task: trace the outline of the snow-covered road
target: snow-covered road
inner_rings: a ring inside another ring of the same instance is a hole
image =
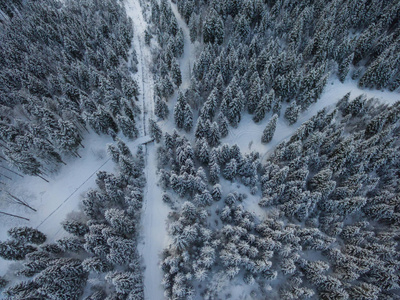
[[[162,191],[157,185],[157,177],[156,144],[150,143],[145,146],[146,162],[145,170],[147,183],[145,190],[142,216],[141,221],[141,231],[138,250],[143,258],[145,267],[144,276],[144,287],[145,299],[154,300],[164,299],[162,285],[161,287],[162,275],[162,271],[160,267],[160,255],[162,251],[168,244],[168,237],[165,223],[170,209],[162,201]],[[136,51],[138,60],[138,72],[132,76],[138,81],[140,88],[140,94],[139,99],[141,103],[142,115],[142,123],[141,134],[144,135],[148,134],[148,119],[154,117],[154,82],[150,68],[151,64],[151,55],[150,48],[145,45],[144,38],[147,25],[142,13],[142,9],[138,0],[127,0],[126,5],[127,15],[132,18],[134,29],[134,37],[133,46]]]

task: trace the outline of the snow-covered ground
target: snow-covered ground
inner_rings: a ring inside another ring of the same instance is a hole
[[[38,212],[34,212],[27,208],[9,201],[9,196],[5,193],[1,194],[2,199],[0,202],[1,210],[30,219],[28,221],[7,216],[1,215],[0,234],[0,240],[7,240],[7,230],[12,227],[17,226],[28,226],[36,228],[46,234],[49,242],[51,242],[62,237],[65,233],[60,224],[66,217],[70,213],[77,208],[80,202],[82,194],[90,188],[95,187],[95,175],[97,171],[102,170],[111,171],[113,166],[106,154],[106,144],[112,142],[111,138],[107,136],[100,136],[92,132],[85,137],[83,144],[86,147],[78,151],[83,158],[71,158],[66,160],[67,165],[60,168],[57,173],[49,175],[47,182],[37,177],[28,176],[20,177],[11,173],[6,175],[12,178],[3,189],[25,201]],[[0,258],[0,275],[6,274],[8,262]]]
[[[196,50],[195,45],[191,43],[190,38],[190,33],[189,29],[187,25],[179,13],[176,4],[171,2],[171,7],[174,14],[177,20],[179,26],[182,30],[184,35],[184,51],[183,55],[179,58],[180,68],[181,66],[182,83],[180,87],[182,90],[186,90],[190,85],[191,72],[193,68],[193,66],[196,56]]]
[[[281,142],[292,135],[302,123],[309,119],[320,110],[326,107],[333,107],[346,93],[351,92],[351,100],[364,93],[368,98],[373,97],[377,98],[384,102],[391,104],[400,99],[399,94],[385,91],[367,90],[362,90],[358,88],[356,82],[349,79],[343,83],[336,79],[332,79],[326,87],[321,98],[306,111],[300,114],[298,121],[290,127],[283,117],[285,105],[282,110],[281,116],[278,120],[277,127],[273,140],[269,144],[265,145],[261,144],[261,138],[262,132],[270,118],[272,114],[268,114],[261,123],[255,124],[252,120],[252,116],[244,113],[242,120],[236,129],[230,127],[229,135],[220,142],[227,143],[231,145],[238,144],[241,150],[246,153],[254,150],[260,152],[263,158]],[[183,91],[189,87],[190,83],[191,72],[196,56],[198,48],[190,42],[189,29],[177,10],[176,4],[171,3],[172,10],[177,19],[179,27],[182,28],[184,35],[184,52],[179,61],[181,67],[182,79],[182,84],[180,88]],[[265,213],[258,205],[260,194],[253,195],[248,195],[248,198],[243,203],[246,209],[255,213],[258,218],[262,219]],[[177,93],[167,102],[170,110],[169,120],[161,121],[163,131],[171,132],[174,128],[173,111],[177,96]],[[243,185],[235,183],[230,183],[223,186],[224,193],[228,193],[236,190],[248,194],[248,190]],[[245,299],[245,293],[251,291],[246,287],[241,286],[241,289],[232,290],[233,299]],[[179,133],[187,136],[190,141],[194,140],[192,134],[187,134],[182,131]],[[148,299],[163,299],[154,297]]]
[[[142,231],[140,243],[138,249],[144,260],[145,267],[144,276],[144,283],[145,299],[164,299],[161,283],[163,274],[160,265],[160,255],[163,249],[167,247],[169,243],[169,239],[166,227],[166,221],[170,208],[161,200],[162,190],[157,184],[158,180],[157,175],[156,146],[153,142],[146,146],[146,173],[147,185],[145,190],[144,205],[142,217]],[[138,73],[134,75],[138,82],[141,89],[140,101],[142,102],[143,117],[146,127],[149,118],[154,117],[154,101],[153,94],[154,82],[150,68],[151,66],[151,50],[144,42],[144,33],[147,25],[143,16],[139,0],[126,0],[126,7],[128,16],[132,18],[135,33],[134,42],[134,46],[139,60],[138,69]],[[184,90],[188,88],[190,84],[191,72],[195,58],[195,47],[190,41],[189,30],[184,21],[177,11],[176,5],[171,3],[172,10],[176,17],[180,28],[182,28],[184,36],[184,53],[178,60],[181,68],[182,82],[180,89]],[[177,97],[177,92],[168,102],[170,112],[169,119],[157,122],[163,131],[172,132],[174,128],[173,110]],[[147,133],[147,128],[142,128],[142,134]]]
[[[161,286],[162,276],[162,271],[160,267],[160,255],[162,251],[168,244],[168,236],[165,223],[170,210],[161,200],[162,191],[157,184],[158,180],[156,174],[157,168],[156,153],[156,144],[150,143],[145,146],[146,160],[146,165],[145,169],[147,184],[145,189],[143,211],[141,221],[141,234],[138,249],[143,258],[145,267],[144,276],[144,287],[145,299],[163,299],[163,287]],[[133,76],[138,82],[141,89],[141,94],[139,98],[142,104],[142,114],[143,126],[141,131],[143,135],[148,134],[148,122],[149,118],[154,117],[154,104],[153,93],[154,83],[150,68],[152,59],[150,49],[144,42],[144,33],[147,25],[144,19],[140,5],[139,0],[126,0],[126,7],[128,16],[132,18],[134,29],[134,45],[138,58],[138,73]]]
[[[62,228],[61,223],[70,214],[77,210],[81,202],[82,196],[91,188],[96,188],[96,173],[101,170],[112,172],[114,168],[114,165],[106,153],[106,145],[113,142],[110,136],[100,136],[93,132],[85,136],[83,143],[85,148],[80,149],[79,153],[83,158],[71,158],[66,160],[67,165],[60,168],[57,173],[52,174],[47,177],[49,183],[37,177],[25,176],[22,178],[12,173],[6,174],[14,180],[8,181],[6,186],[3,186],[2,189],[26,202],[38,212],[35,212],[23,206],[13,203],[6,192],[0,193],[0,210],[29,219],[29,221],[9,216],[1,215],[0,232],[0,240],[7,240],[7,229],[17,226],[27,226],[36,228],[46,234],[47,238],[47,242],[53,242],[61,238],[67,234]],[[144,136],[132,141],[124,140],[133,153],[136,151],[137,146],[150,140],[150,136]],[[13,262],[6,261],[0,258],[0,275],[4,275],[7,271],[7,266]]]
[[[82,158],[71,158],[66,161],[67,165],[60,168],[58,172],[49,176],[48,182],[36,177],[26,176],[22,178],[5,170],[1,172],[12,179],[2,189],[29,203],[38,212],[33,212],[27,208],[12,203],[6,193],[1,193],[0,210],[27,218],[29,221],[12,217],[1,215],[0,234],[0,240],[7,240],[7,229],[16,226],[29,226],[37,228],[46,234],[50,243],[62,237],[65,233],[60,224],[66,217],[79,207],[82,196],[88,189],[96,187],[95,176],[98,170],[112,171],[114,166],[106,154],[106,145],[113,142],[110,136],[99,136],[92,132],[86,135],[83,143],[85,147],[79,151]],[[143,256],[146,267],[145,274],[145,291],[146,299],[163,299],[163,289],[161,285],[162,274],[159,264],[159,254],[167,246],[168,240],[165,223],[169,210],[167,206],[161,201],[161,189],[157,186],[156,169],[156,146],[151,143],[146,146],[146,175],[147,183],[142,221],[142,238],[139,250]],[[143,18],[138,0],[128,0],[126,6],[128,14],[133,19],[135,32],[134,45],[139,60],[138,71],[133,77],[137,79],[140,87],[140,99],[143,123],[138,125],[142,136],[134,141],[129,141],[122,137],[132,152],[136,151],[137,146],[149,140],[147,133],[148,119],[153,116],[153,78],[150,70],[151,60],[150,49],[144,43],[144,31],[147,26]],[[0,275],[4,275],[12,262],[0,259]]]
[[[237,144],[244,153],[248,153],[252,151],[258,151],[261,155],[270,153],[279,143],[288,138],[299,128],[301,124],[309,119],[319,111],[324,108],[333,108],[338,101],[347,93],[351,91],[350,100],[351,100],[364,93],[369,98],[375,98],[384,103],[392,104],[400,100],[400,94],[396,92],[392,92],[366,89],[362,89],[358,88],[357,83],[349,79],[342,83],[337,79],[331,79],[325,88],[321,98],[315,103],[311,105],[307,111],[300,113],[298,120],[295,124],[289,125],[283,116],[286,106],[284,104],[281,111],[281,115],[278,119],[275,133],[271,142],[265,145],[261,143],[261,138],[263,130],[273,114],[267,114],[263,121],[257,124],[252,121],[253,116],[246,113],[242,114],[242,119],[237,128],[229,127],[229,133],[227,137],[221,140],[221,143],[227,143],[231,145]]]
[[[190,34],[188,26],[182,18],[179,13],[176,5],[170,1],[172,11],[177,19],[178,26],[182,29],[184,38],[184,51],[182,55],[178,60],[180,66],[182,79],[182,83],[179,89],[183,92],[190,87],[191,72],[192,72],[198,48],[190,42]],[[163,131],[168,131],[166,132],[172,133],[175,127],[175,124],[173,116],[174,109],[177,99],[178,94],[176,91],[173,96],[168,100],[169,115],[168,119],[160,121],[159,124]],[[194,142],[194,136],[183,131],[179,133],[186,136],[190,142]]]
[[[79,151],[82,158],[69,158],[66,166],[62,166],[58,172],[49,176],[47,182],[37,177],[26,176],[22,178],[5,170],[1,173],[12,178],[3,189],[29,203],[37,212],[11,202],[6,193],[1,193],[0,210],[28,218],[29,221],[1,215],[0,240],[6,240],[8,229],[15,226],[29,226],[37,228],[46,234],[50,242],[60,238],[65,234],[60,224],[67,216],[79,207],[81,196],[89,189],[95,187],[95,175],[98,170],[112,171],[114,166],[106,154],[106,143],[113,143],[109,136],[99,136],[92,132],[85,137],[84,144],[85,148]],[[156,146],[153,142],[145,145],[146,161],[146,174],[147,184],[145,192],[141,229],[140,243],[138,249],[144,260],[145,299],[164,299],[161,283],[162,273],[159,265],[161,252],[168,245],[169,241],[165,223],[170,210],[161,200],[162,189],[157,185]],[[306,111],[301,113],[297,122],[290,127],[283,117],[284,107],[278,122],[273,140],[265,146],[260,141],[263,130],[271,115],[267,115],[261,123],[255,124],[250,115],[244,114],[238,128],[229,128],[229,135],[220,142],[231,144],[237,144],[243,152],[258,151],[265,157],[277,144],[291,136],[300,125],[325,107],[331,107],[347,93],[351,91],[351,100],[364,93],[369,98],[374,97],[386,103],[392,104],[400,99],[400,94],[384,91],[359,89],[354,81],[348,80],[341,84],[337,79],[331,79],[325,89],[321,98]],[[154,117],[153,80],[151,70],[151,50],[144,42],[144,32],[147,26],[138,0],[125,0],[128,17],[132,17],[135,33],[133,46],[139,59],[138,72],[132,76],[138,80],[141,92],[139,99],[142,111],[142,123],[139,127],[142,137],[132,142],[126,141],[133,153],[138,145],[148,140],[148,119]],[[196,47],[190,41],[188,27],[177,11],[176,5],[171,3],[172,10],[184,35],[184,53],[179,60],[182,76],[182,84],[180,88],[184,90],[189,87],[191,72],[196,55]],[[173,110],[176,100],[176,95],[169,102],[170,114],[168,120],[159,122],[163,131],[172,132],[174,127]],[[258,197],[249,195],[244,204],[249,211],[254,211],[258,217],[263,218],[256,202]],[[235,190],[246,192],[243,187],[236,184],[226,184],[223,188],[226,193]],[[0,275],[5,274],[10,263],[0,259]],[[243,292],[232,290],[235,295]]]
[[[376,98],[385,103],[392,104],[400,100],[400,94],[396,92],[390,92],[386,90],[361,89],[357,86],[357,82],[348,77],[343,84],[333,75],[324,90],[323,94],[317,102],[310,106],[308,110],[300,114],[298,120],[295,124],[289,125],[283,116],[285,109],[287,105],[283,105],[280,118],[278,120],[276,130],[272,141],[266,145],[261,143],[262,132],[273,114],[267,114],[263,121],[257,124],[252,121],[253,116],[245,113],[242,114],[242,119],[237,128],[229,127],[229,135],[225,138],[220,143],[237,144],[244,153],[248,153],[252,151],[257,151],[261,154],[267,154],[275,148],[279,143],[288,138],[299,128],[301,124],[309,119],[322,109],[332,107],[347,93],[351,91],[351,100],[362,94],[366,94],[368,98]],[[176,4],[171,2],[172,10],[177,19],[179,27],[182,28],[184,35],[184,53],[179,60],[182,74],[182,84],[180,88],[184,90],[190,86],[190,71],[193,67],[199,47],[195,47],[190,41],[189,28],[178,12]],[[174,125],[172,113],[176,100],[176,95],[169,101],[170,115],[168,121],[164,121],[164,125],[166,129],[173,129]],[[193,136],[180,132],[188,137],[189,141],[194,141]],[[196,124],[196,119],[193,123]]]

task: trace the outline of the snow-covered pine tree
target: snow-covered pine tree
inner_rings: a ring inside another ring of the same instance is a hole
[[[24,226],[26,227],[15,227],[8,230],[7,232],[10,237],[22,243],[27,243],[42,244],[46,241],[46,237],[43,233],[36,229],[29,227]]]
[[[107,274],[106,279],[112,283],[118,293],[124,295],[129,295],[129,299],[143,299],[144,295],[142,278],[139,272],[137,271],[135,272],[112,272]]]
[[[190,39],[193,44],[196,40],[198,35],[198,30],[199,26],[198,25],[199,21],[198,20],[198,16],[194,13],[192,13],[190,18],[189,25],[188,23],[190,34]]]
[[[261,99],[262,92],[262,88],[260,79],[257,71],[256,70],[252,76],[251,75],[250,83],[251,85],[248,94],[247,105],[248,113],[253,114],[259,103]]]
[[[348,73],[350,68],[350,64],[351,64],[354,58],[354,53],[353,53],[343,60],[339,66],[338,71],[339,80],[343,83]]]
[[[158,144],[161,140],[162,136],[162,131],[160,127],[158,125],[153,119],[149,119],[150,135]]]
[[[122,133],[130,139],[136,139],[139,133],[136,127],[134,122],[129,118],[125,116],[118,115],[117,118],[117,122],[118,124],[121,129]]]
[[[284,117],[288,120],[290,125],[294,124],[297,121],[299,113],[301,108],[297,105],[295,101],[293,101],[287,108],[285,111]]]
[[[217,119],[217,123],[218,123],[221,136],[221,138],[223,138],[227,136],[229,132],[228,126],[228,122],[225,116],[221,111],[218,115]]]
[[[73,220],[67,220],[62,223],[64,230],[76,236],[83,236],[87,233],[89,232],[88,226],[86,224]]]
[[[204,43],[211,43],[222,44],[224,37],[224,25],[223,21],[216,11],[212,8],[211,8],[203,25],[203,37]]]
[[[171,65],[171,69],[172,77],[173,81],[178,88],[182,83],[182,78],[180,68],[178,61],[174,58],[172,61]]]
[[[198,158],[203,164],[207,164],[209,161],[209,147],[206,139],[204,138],[197,140],[196,145],[196,153]]]
[[[196,139],[201,139],[199,138],[207,137],[207,134],[208,132],[206,128],[206,123],[205,119],[203,119],[200,115],[199,118],[197,120],[195,132],[195,135]]]
[[[185,121],[185,118],[184,111],[186,103],[186,99],[182,93],[183,92],[179,92],[176,105],[175,104],[174,113],[174,117],[175,123],[178,129],[182,129]]]
[[[190,132],[193,126],[193,113],[189,105],[188,106],[187,102],[184,108],[184,120],[183,127],[186,132]]]
[[[156,97],[155,104],[155,109],[154,114],[158,117],[163,120],[167,118],[169,113],[168,107],[164,100],[163,101],[160,97]]]
[[[82,262],[82,266],[84,270],[88,272],[93,272],[91,271],[98,273],[108,272],[112,270],[113,266],[107,261],[102,258],[96,256],[92,256],[94,257],[87,258]]]
[[[273,115],[269,122],[267,124],[263,132],[263,134],[261,138],[261,142],[265,144],[270,142],[272,139],[275,132],[278,115],[274,114],[276,115]]]
[[[23,260],[27,254],[36,251],[36,247],[33,246],[28,244],[14,240],[8,240],[4,242],[0,242],[0,255],[3,259],[10,260]]]
[[[253,121],[257,123],[259,122],[265,117],[266,113],[270,111],[272,106],[272,103],[274,103],[274,99],[275,95],[273,88],[271,91],[263,96],[262,97],[255,110],[255,112],[253,117]]]
[[[223,175],[226,179],[231,180],[236,176],[237,170],[237,161],[233,158],[232,158],[225,167],[223,173]]]
[[[84,240],[80,238],[76,237],[65,237],[56,241],[57,246],[58,246],[65,252],[79,252],[83,250]]]
[[[193,114],[190,107],[187,102],[186,97],[180,92],[178,96],[177,102],[174,109],[174,115],[175,123],[179,129],[184,129],[189,132],[191,129],[193,125]]]

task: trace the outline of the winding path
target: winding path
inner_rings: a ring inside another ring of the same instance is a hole
[[[195,46],[191,43],[190,38],[190,33],[189,29],[187,25],[179,13],[176,5],[170,1],[171,5],[172,12],[173,12],[177,20],[179,27],[182,29],[184,37],[184,53],[179,59],[181,70],[182,79],[182,83],[180,89],[184,90],[189,88],[190,84],[191,75],[191,71],[193,68],[195,50]]]

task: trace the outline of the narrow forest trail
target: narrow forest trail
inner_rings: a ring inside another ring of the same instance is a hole
[[[170,2],[172,10],[177,20],[179,27],[182,29],[184,37],[184,51],[183,55],[179,58],[180,68],[181,66],[182,83],[179,89],[186,90],[190,85],[191,74],[195,57],[195,45],[191,43],[190,38],[190,32],[188,26],[182,18],[178,11],[176,4]]]
[[[162,251],[168,244],[168,236],[165,223],[170,209],[162,201],[162,190],[157,184],[157,146],[153,143],[145,144],[145,174],[147,183],[145,188],[141,221],[141,230],[138,247],[139,254],[143,257],[145,267],[144,274],[144,289],[145,299],[163,299],[163,288],[161,284],[162,278],[162,271],[160,267],[160,255]],[[126,0],[126,6],[127,14],[133,20],[134,33],[133,46],[136,51],[138,62],[138,72],[132,76],[138,81],[140,89],[140,94],[139,98],[142,114],[141,135],[148,135],[148,123],[150,118],[154,117],[154,82],[152,73],[150,68],[151,64],[151,52],[149,47],[145,45],[144,37],[147,24],[143,16],[139,0]]]
[[[196,57],[196,53],[197,49],[195,45],[191,43],[190,38],[190,33],[189,29],[187,25],[179,13],[176,5],[170,0],[171,9],[174,15],[177,20],[178,26],[182,29],[184,40],[184,51],[182,55],[177,59],[179,63],[182,77],[182,82],[179,88],[175,90],[174,96],[169,99],[167,103],[169,110],[169,116],[167,119],[159,121],[159,124],[163,131],[167,131],[172,133],[176,126],[174,118],[174,109],[177,101],[178,95],[178,90],[183,92],[189,88],[191,83],[191,79],[193,67]],[[179,134],[186,137],[189,141],[194,142],[194,135],[191,134],[184,131],[180,131]],[[194,124],[196,124],[197,117],[197,113],[194,111]]]

